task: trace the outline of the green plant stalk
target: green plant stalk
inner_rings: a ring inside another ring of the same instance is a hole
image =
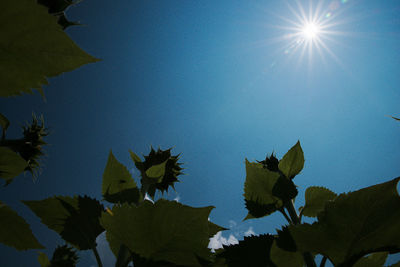
[[[92,248],[92,250],[95,256],[98,266],[99,267],[103,267],[102,262],[99,255],[97,250],[95,246]]]
[[[320,266],[321,267],[325,267],[325,264],[327,260],[327,258],[328,257],[324,256],[321,261]]]
[[[294,206],[293,201],[289,201],[285,204],[285,208],[287,209],[292,222],[296,225],[301,223],[299,216],[298,216]],[[312,255],[308,252],[303,252],[305,253],[302,253],[303,258],[307,266],[308,267],[317,267],[317,266]]]

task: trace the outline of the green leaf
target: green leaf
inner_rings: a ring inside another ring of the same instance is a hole
[[[9,121],[4,115],[0,113],[0,126],[2,127],[3,131],[4,134],[5,132],[9,126],[10,125]]]
[[[282,249],[278,246],[276,241],[274,241],[271,247],[270,256],[273,263],[278,267],[300,267],[304,266],[304,262],[302,254],[298,252],[292,252]]]
[[[38,4],[33,0],[2,0],[0,6],[0,16],[2,19],[2,37],[0,40],[0,58],[2,59],[0,65],[0,97],[14,96],[32,92],[31,88],[41,90],[42,85],[48,84],[46,77],[51,77],[56,76],[64,72],[73,70],[85,64],[98,61],[79,48],[63,31],[57,22],[57,18],[49,14],[46,7]]]
[[[108,213],[103,213],[101,219],[101,223],[107,232],[107,238],[110,242],[111,247],[114,253],[119,249],[118,243],[123,244],[131,251],[139,256],[152,261],[163,261],[185,266],[199,266],[197,257],[206,258],[210,257],[210,252],[207,247],[209,242],[210,230],[208,219],[209,214],[213,207],[195,208],[183,205],[174,201],[169,201],[161,199],[154,204],[148,201],[144,201],[140,206],[134,206],[125,203],[119,206],[115,205],[112,210],[112,214]]]
[[[136,163],[140,163],[142,162],[139,156],[133,152],[134,151],[129,150],[130,155],[132,160],[133,160],[136,165]]]
[[[102,190],[102,194],[105,200],[112,203],[121,203],[125,202],[132,203],[138,203],[139,199],[141,198],[139,189],[138,189],[136,184],[131,175],[125,166],[119,162],[117,160],[114,156],[110,150],[108,161],[103,174]]]
[[[41,249],[45,247],[40,244],[36,238],[33,234],[28,223],[14,211],[6,205],[0,202],[0,242],[8,246],[13,247],[18,250],[37,249]]]
[[[308,187],[305,192],[305,202],[306,202],[305,206],[302,211],[302,214],[309,217],[315,217],[317,216],[319,212],[323,211],[324,208],[327,201],[333,200],[337,195],[333,192],[323,187],[311,186],[313,187]]]
[[[39,251],[38,254],[39,254],[38,257],[38,261],[41,267],[50,267],[50,261],[45,253]]]
[[[299,140],[284,156],[280,161],[278,166],[280,171],[284,174],[287,178],[292,179],[303,169],[304,163],[304,155]]]
[[[258,236],[254,236],[246,237],[237,244],[228,246],[223,245],[223,249],[216,250],[216,256],[218,260],[224,259],[226,266],[231,267],[255,266],[260,267],[275,267],[275,264],[273,264],[269,256],[272,243],[273,243],[274,237],[271,235],[262,235]]]
[[[378,253],[374,253],[368,256],[369,257],[364,257],[357,261],[356,264],[353,265],[353,267],[383,267],[386,261],[388,254],[387,252],[380,252]]]
[[[26,161],[20,156],[9,148],[3,147],[0,146],[0,178],[6,179],[8,184],[12,179],[13,178],[24,172],[25,168],[28,166],[28,162]]]
[[[23,201],[41,220],[46,226],[60,234],[63,239],[73,245],[80,250],[84,250],[91,249],[96,246],[96,237],[104,231],[99,222],[99,219],[104,208],[99,202],[86,196],[82,197],[81,196],[69,197],[63,197],[59,196],[38,201]]]
[[[146,175],[148,178],[152,178],[152,181],[154,178],[154,182],[152,183],[160,183],[165,173],[166,162],[167,164],[168,160],[167,160],[159,164],[155,165],[146,170]]]
[[[276,172],[271,171],[266,168],[260,163],[254,163],[250,162],[246,159],[245,163],[246,165],[246,180],[244,188],[245,193],[244,194],[246,207],[249,212],[245,219],[258,218],[268,215],[282,207],[285,202],[293,198],[297,195],[297,190],[293,182]]]
[[[209,231],[209,238],[213,237],[213,236],[219,232],[225,230],[229,230],[225,228],[213,223],[210,221],[208,221]]]
[[[398,228],[400,224],[400,199],[396,187],[400,177],[388,182],[361,189],[361,190],[340,195],[332,201],[326,202],[324,211],[318,214],[318,222],[311,224],[305,224],[288,227],[296,243],[298,249],[303,252],[307,251],[321,254],[327,256],[335,266],[350,266],[355,263],[358,259],[370,253],[387,251],[392,253],[400,252],[400,232]]]
[[[297,251],[297,247],[289,230],[287,226],[282,227],[282,230],[277,229],[277,232],[278,236],[275,241],[279,248],[283,249],[286,251],[291,252],[295,252]]]

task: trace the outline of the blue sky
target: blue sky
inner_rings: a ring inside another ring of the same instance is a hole
[[[132,168],[128,150],[132,149],[139,154],[148,154],[150,147],[173,148],[173,154],[180,154],[185,169],[179,185],[167,197],[171,199],[178,197],[182,203],[198,207],[212,205],[216,207],[211,214],[211,220],[233,230],[224,232],[221,237],[240,239],[249,228],[256,233],[274,232],[284,221],[280,213],[261,219],[242,222],[247,213],[242,195],[245,178],[244,159],[261,160],[274,150],[280,158],[299,139],[305,154],[305,168],[295,180],[300,192],[295,204],[298,208],[303,202],[305,189],[312,185],[324,186],[338,193],[357,189],[392,179],[400,175],[400,124],[385,115],[400,116],[400,2],[371,0],[324,1],[319,12],[330,33],[319,34],[325,46],[319,53],[315,44],[302,55],[304,43],[297,43],[299,30],[288,29],[297,19],[300,9],[295,0],[278,1],[134,1],[87,0],[68,10],[67,16],[87,26],[72,27],[66,31],[81,48],[102,61],[50,79],[50,85],[45,87],[46,101],[38,94],[0,100],[2,111],[12,122],[8,136],[17,137],[21,134],[18,126],[30,118],[32,111],[43,114],[52,133],[48,139],[42,173],[34,184],[29,175],[17,178],[10,186],[2,189],[2,199],[27,219],[39,239],[50,251],[61,242],[54,233],[46,228],[19,200],[37,200],[56,195],[86,194],[101,199],[101,179],[110,148],[121,162]],[[17,252],[0,244],[2,256],[0,262],[2,266],[35,266],[36,252]],[[83,253],[80,266],[89,266],[96,263],[91,255]],[[308,14],[310,1],[298,1]],[[314,11],[318,1],[312,1]]]

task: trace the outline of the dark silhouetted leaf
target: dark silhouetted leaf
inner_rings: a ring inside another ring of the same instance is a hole
[[[211,256],[208,247],[210,232],[210,225],[208,221],[209,214],[213,207],[195,208],[183,205],[177,202],[160,199],[154,204],[148,201],[144,201],[141,205],[135,206],[124,204],[112,208],[112,215],[109,213],[103,213],[101,219],[101,223],[107,232],[107,240],[111,241],[110,244],[114,254],[120,249],[120,244],[124,244],[131,251],[141,257],[155,262],[162,261],[185,266],[200,266],[197,257],[207,259]]]
[[[283,157],[280,161],[278,166],[280,171],[284,174],[287,178],[292,179],[303,169],[304,163],[304,155],[299,140]]]
[[[225,228],[213,223],[210,221],[208,221],[209,231],[209,235],[210,239],[212,237],[219,232],[225,230],[229,230]]]
[[[274,186],[273,185],[272,194],[276,197],[277,197],[283,201],[283,203],[285,203],[296,197],[298,193],[296,186],[293,182],[293,181],[283,176],[280,176]]]
[[[125,202],[132,203],[138,203],[139,199],[141,198],[139,189],[137,188],[136,184],[131,175],[125,166],[119,162],[117,160],[114,156],[110,150],[108,161],[103,174],[102,190],[102,194],[105,200],[112,203],[121,203]]]
[[[141,162],[137,155],[131,152],[131,156],[136,166],[141,172],[142,179],[141,180],[142,187],[147,189],[147,193],[153,198],[156,190],[160,190],[161,192],[168,191],[169,186],[170,187],[174,188],[174,183],[179,181],[177,177],[181,174],[182,167],[180,167],[181,163],[178,163],[179,155],[173,156],[171,154],[171,149],[165,150],[158,149],[156,152],[152,147],[148,156],[144,156],[145,160]],[[152,179],[147,176],[151,175],[158,179]],[[163,173],[162,177],[156,176]],[[166,164],[164,169],[163,164]]]
[[[38,4],[33,0],[2,0],[0,4],[0,16],[2,19],[2,37],[0,40],[0,58],[2,58],[0,65],[0,97],[14,96],[32,92],[32,88],[41,90],[42,85],[48,84],[46,77],[51,77],[56,76],[64,72],[73,70],[85,64],[98,61],[79,48],[63,31],[57,22],[57,18],[47,13],[46,7]]]
[[[50,267],[75,267],[79,258],[75,250],[67,245],[62,245],[64,246],[57,246],[57,247],[53,253],[53,254]]]
[[[350,266],[355,263],[358,259],[370,253],[387,251],[391,253],[400,252],[400,232],[398,227],[400,224],[400,199],[396,187],[400,177],[388,182],[361,189],[361,190],[340,195],[332,201],[328,201],[325,205],[324,211],[318,214],[318,222],[311,224],[294,225],[288,227],[294,239],[299,250],[322,254],[328,257],[335,266]]]
[[[274,241],[271,248],[270,257],[273,263],[278,267],[300,267],[304,266],[304,262],[302,254],[298,252],[293,252],[282,249],[278,246],[276,241]]]
[[[0,242],[8,246],[13,247],[18,250],[37,249],[45,248],[38,241],[33,234],[28,223],[14,211],[6,205],[0,202]]]
[[[47,7],[49,13],[57,13],[64,12],[67,8],[73,4],[74,4],[74,1],[72,0],[37,0],[38,3]]]
[[[272,243],[273,243],[274,237],[271,235],[262,235],[258,236],[254,236],[246,237],[237,244],[228,246],[223,245],[223,249],[216,250],[217,255],[217,259],[224,259],[226,266],[231,267],[255,266],[260,267],[274,267],[276,266],[271,260],[269,256]]]
[[[260,218],[268,215],[276,211],[277,209],[275,204],[267,204],[263,205],[258,203],[258,202],[245,199],[245,206],[248,211],[248,213],[244,220],[256,218]]]
[[[296,252],[297,250],[297,248],[295,242],[292,237],[290,232],[286,225],[281,229],[283,230],[277,230],[278,236],[276,239],[276,244],[277,244],[279,248],[283,249],[289,252]]]
[[[28,165],[28,162],[26,161],[19,155],[10,149],[5,147],[0,147],[0,178],[2,178],[6,180],[7,184],[11,182],[13,178],[24,172],[24,171]]]
[[[258,162],[262,164],[268,169],[268,170],[276,172],[279,172],[279,167],[278,169],[279,161],[275,156],[273,153],[269,156],[267,155],[265,160],[263,161]]]
[[[308,187],[305,192],[305,205],[303,209],[302,210],[302,214],[309,217],[315,217],[317,216],[319,212],[323,211],[324,208],[327,201],[333,200],[337,195],[333,192],[323,187],[311,186],[313,187]]]
[[[353,267],[383,267],[386,261],[388,254],[387,252],[381,252],[377,253],[374,253],[366,257],[364,257],[357,261],[356,264],[353,265]]]
[[[85,250],[90,249],[96,246],[96,237],[104,231],[99,222],[99,218],[104,210],[103,206],[97,200],[87,197],[75,196],[74,198],[70,197],[55,197],[37,201],[23,201],[41,220],[46,226],[60,234],[63,239],[81,250]]]
[[[246,159],[245,163],[246,165],[246,179],[244,189],[245,193],[244,194],[246,204],[249,214],[246,218],[259,217],[270,214],[280,208],[283,204],[282,200],[277,197],[273,195],[273,189],[277,182],[280,176],[280,174],[276,172],[269,171],[268,169],[264,168],[262,164],[258,163],[254,163],[250,162]]]

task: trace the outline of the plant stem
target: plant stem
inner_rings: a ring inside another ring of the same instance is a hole
[[[278,210],[283,214],[283,215],[288,222],[289,224],[293,224],[293,223],[286,213],[284,209],[285,208],[282,208]]]
[[[294,224],[300,224],[301,222],[299,217],[294,207],[293,201],[288,201],[285,205],[286,209],[287,209],[291,219]],[[317,267],[317,266],[312,255],[308,252],[303,252],[305,253],[302,253],[303,258],[307,266],[308,267]]]
[[[100,257],[96,248],[97,247],[93,247],[92,250],[95,256],[98,266],[99,267],[103,267]]]
[[[325,267],[325,264],[327,260],[327,258],[328,257],[324,256],[321,261],[320,266],[321,267]]]

